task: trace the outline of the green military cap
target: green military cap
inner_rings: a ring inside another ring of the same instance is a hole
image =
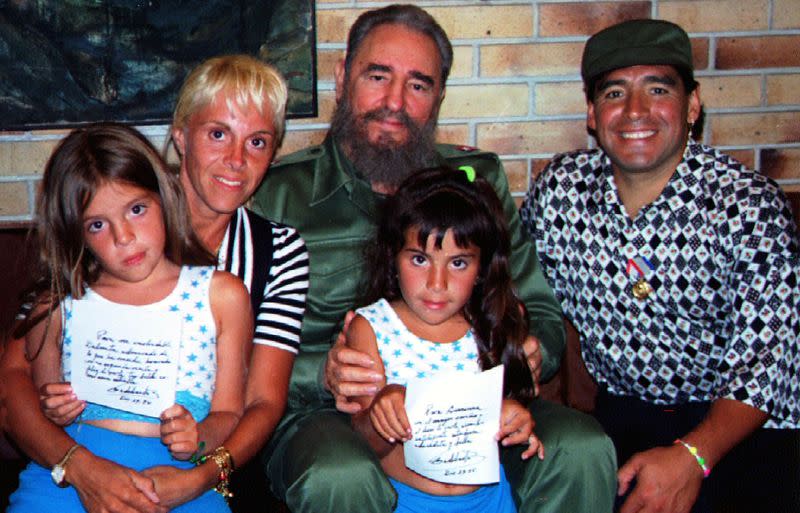
[[[584,83],[588,84],[601,74],[620,68],[639,65],[671,65],[687,73],[693,79],[693,69],[691,45],[688,35],[679,25],[663,20],[637,19],[623,22],[607,28],[595,34],[587,41],[582,57],[581,72]]]

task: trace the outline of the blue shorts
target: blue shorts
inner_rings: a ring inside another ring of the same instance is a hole
[[[64,429],[71,437],[94,454],[138,471],[157,465],[169,465],[181,468],[190,468],[194,465],[187,461],[179,461],[172,458],[166,446],[162,444],[159,438],[128,435],[86,424],[74,424]],[[9,498],[7,513],[50,513],[54,511],[61,513],[85,512],[77,493],[73,487],[61,488],[54,484],[50,475],[50,470],[32,461],[20,474],[20,486]],[[174,513],[231,513],[223,497],[214,491],[208,491],[196,499],[171,510]]]
[[[394,513],[442,513],[465,512],[498,513],[517,513],[516,507],[513,501],[511,489],[501,465],[500,470],[500,480],[497,484],[484,485],[475,491],[465,495],[445,496],[433,495],[423,492],[390,478],[389,480],[397,492],[398,496],[398,503]]]

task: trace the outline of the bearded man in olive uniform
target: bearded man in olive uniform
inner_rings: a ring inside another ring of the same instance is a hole
[[[295,362],[290,388],[287,413],[264,452],[265,468],[275,494],[286,501],[292,511],[357,511],[391,512],[397,497],[370,448],[350,426],[349,414],[360,408],[347,397],[375,394],[380,377],[365,355],[336,342],[347,312],[357,306],[359,287],[365,265],[362,248],[373,236],[381,203],[411,172],[442,163],[455,168],[468,166],[492,183],[503,203],[512,238],[512,268],[515,284],[530,316],[531,336],[525,347],[535,382],[555,374],[564,345],[561,310],[539,267],[536,251],[523,232],[498,155],[465,147],[434,144],[436,122],[452,60],[452,49],[446,34],[429,14],[415,6],[391,6],[363,14],[350,29],[346,59],[335,68],[337,107],[325,142],[286,157],[271,167],[253,200],[253,208],[265,217],[297,227],[310,253],[310,285],[301,337],[301,351]],[[520,511],[610,512],[615,489],[615,455],[610,441],[590,416],[537,399],[531,406],[537,433],[547,449],[544,461],[521,461],[522,448],[502,448],[502,456]]]

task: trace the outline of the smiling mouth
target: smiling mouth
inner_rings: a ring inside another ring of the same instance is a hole
[[[647,131],[623,132],[621,134],[622,139],[630,139],[634,140],[643,139],[653,136],[656,132],[653,130],[645,130]]]
[[[241,187],[243,182],[241,181],[237,181],[229,180],[223,177],[219,176],[218,176],[214,178],[219,182],[227,186],[234,187]]]

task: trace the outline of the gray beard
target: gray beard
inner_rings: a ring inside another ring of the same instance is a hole
[[[356,172],[372,184],[379,184],[390,189],[396,189],[402,181],[416,171],[436,165],[436,153],[434,136],[436,125],[435,115],[422,126],[417,125],[404,111],[393,113],[386,108],[370,111],[360,117],[355,116],[349,99],[345,95],[337,106],[332,118],[330,132],[343,147]],[[381,138],[374,144],[368,140],[367,126],[369,121],[382,119],[391,115],[404,123],[408,132],[407,142],[399,144],[388,138]]]

